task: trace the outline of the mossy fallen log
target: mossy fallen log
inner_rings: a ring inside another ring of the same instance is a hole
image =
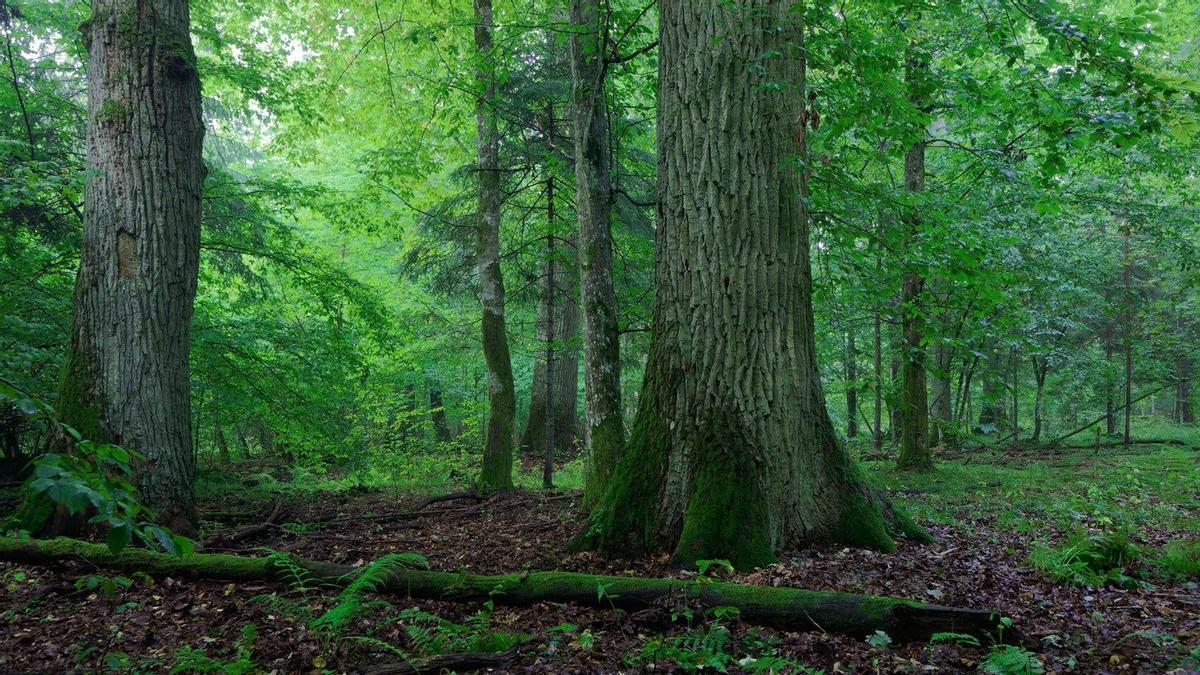
[[[571,602],[586,606],[638,610],[676,601],[736,607],[743,621],[797,631],[814,630],[864,637],[883,630],[895,640],[925,640],[939,632],[965,633],[981,637],[993,634],[1002,616],[992,611],[946,607],[895,598],[712,581],[609,576],[564,572],[535,572],[489,576],[456,572],[392,569],[377,591],[414,598],[456,601],[483,601],[491,599],[500,604],[527,605],[538,602]],[[36,564],[75,560],[110,569],[236,582],[251,581],[295,582],[298,575],[306,583],[344,586],[353,579],[359,568],[279,554],[263,557],[199,553],[178,556],[131,548],[114,554],[106,546],[65,538],[35,540],[0,537],[0,560]],[[1011,639],[1014,631],[1007,629],[1004,637]]]

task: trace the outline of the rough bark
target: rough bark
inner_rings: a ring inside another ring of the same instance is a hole
[[[805,155],[806,128],[817,123],[814,112],[805,108],[801,14],[789,11],[792,3],[762,0],[732,5],[721,0],[660,2],[657,261],[652,339],[637,414],[624,455],[594,512],[583,542],[607,556],[634,556],[670,551],[678,562],[725,558],[742,569],[770,562],[778,550],[824,539],[890,550],[895,547],[883,512],[889,507],[870,489],[837,438],[826,408],[816,364],[805,181],[797,159]]]
[[[523,606],[539,602],[568,602],[606,609],[641,610],[661,606],[664,601],[697,602],[707,607],[726,606],[738,607],[740,619],[752,624],[773,626],[797,631],[816,630],[865,637],[880,629],[896,640],[926,641],[937,632],[953,632],[992,637],[1002,618],[999,612],[945,607],[896,598],[708,581],[594,575],[565,572],[528,572],[486,577],[457,572],[411,570],[396,566],[390,569],[375,590],[412,598],[462,602],[492,601],[499,604]],[[25,540],[0,537],[0,560],[37,564],[77,560],[108,569],[235,582],[254,581],[294,583],[298,570],[305,581],[333,586],[347,586],[363,568],[304,559],[281,554],[264,558],[221,554],[167,555],[134,548],[113,555],[106,546],[69,539]],[[1015,632],[1004,631],[1010,640]]]
[[[569,0],[569,18],[573,28],[571,39],[571,59],[576,185],[576,212],[579,224],[579,252],[582,299],[585,391],[585,438],[589,454],[584,500],[585,507],[591,507],[604,491],[621,454],[625,439],[622,417],[619,342],[616,300],[612,275],[614,259],[611,226],[613,187],[610,173],[609,136],[605,87],[606,65],[601,44],[608,28],[603,24],[600,0]]]
[[[88,50],[88,106],[86,190],[80,264],[74,291],[71,339],[56,409],[61,420],[79,430],[86,439],[117,444],[141,453],[135,464],[135,478],[142,498],[161,522],[181,531],[191,531],[196,516],[193,495],[194,458],[190,408],[189,345],[198,270],[201,195],[205,171],[200,154],[204,132],[199,83],[190,37],[188,3],[184,0],[145,3],[128,0],[94,0],[92,18],[81,27]]]
[[[481,93],[476,105],[478,168],[478,203],[477,275],[482,311],[482,343],[486,363],[489,409],[482,465],[478,488],[484,493],[514,489],[512,479],[515,391],[505,321],[505,301],[499,251],[502,194],[499,159],[499,136],[495,106],[497,93],[492,34],[493,16],[491,0],[474,0],[475,21],[474,36],[478,64],[476,76]]]

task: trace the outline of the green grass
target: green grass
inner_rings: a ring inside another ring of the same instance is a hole
[[[935,471],[926,475],[894,472],[892,461],[865,461],[876,487],[898,491],[912,513],[921,521],[947,524],[986,518],[995,519],[997,527],[1025,532],[1042,532],[1049,526],[1070,530],[1080,527],[1105,530],[1121,527],[1138,528],[1151,527],[1183,532],[1200,531],[1200,511],[1194,496],[1200,493],[1200,469],[1196,450],[1175,444],[1102,449],[1097,455],[1090,450],[1066,449],[1050,456],[1006,456],[999,451],[987,450],[948,461],[939,462]]]
[[[1194,539],[1190,541],[1178,540],[1170,542],[1163,547],[1162,555],[1154,561],[1158,566],[1169,573],[1179,576],[1195,578],[1200,578],[1200,540]]]

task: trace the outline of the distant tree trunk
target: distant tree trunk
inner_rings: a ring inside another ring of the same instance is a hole
[[[571,36],[571,60],[576,186],[576,212],[579,224],[579,252],[582,299],[585,390],[585,437],[589,454],[584,497],[585,508],[594,505],[606,487],[624,447],[621,395],[621,372],[617,307],[612,274],[614,260],[611,224],[613,189],[610,173],[609,138],[605,84],[606,76],[605,47],[600,40],[608,31],[602,22],[601,0],[569,0],[569,18],[574,29]]]
[[[1019,439],[1019,365],[1015,348],[1010,353],[1011,393],[1012,408],[1011,409],[1011,420],[1010,425],[1014,442]]]
[[[435,438],[439,442],[447,442],[451,439],[451,435],[441,391],[438,387],[432,386],[429,390],[430,416]]]
[[[857,436],[858,426],[857,411],[858,407],[857,370],[857,351],[855,341],[854,331],[851,329],[847,331],[846,348],[846,376],[847,384],[846,395],[847,417],[847,438],[853,438]]]
[[[876,303],[874,317],[874,332],[873,336],[874,358],[873,362],[874,378],[873,393],[874,397],[873,422],[873,446],[876,451],[881,450],[883,441],[882,420],[883,397],[882,393],[883,379],[882,354],[882,321],[880,305]]]
[[[987,360],[982,379],[982,389],[978,424],[982,427],[986,426],[1000,429],[1006,424],[1007,418],[1003,383],[1004,379],[1002,361],[1002,357],[994,352]]]
[[[1036,388],[1035,392],[1034,415],[1032,438],[1032,444],[1039,444],[1042,428],[1042,412],[1044,396],[1044,388],[1046,376],[1048,371],[1049,359],[1045,357],[1035,357],[1031,358],[1034,371]]]
[[[931,444],[935,436],[939,438],[942,446],[953,447],[955,435],[951,385],[952,351],[949,345],[940,341],[933,349],[934,369],[931,386],[932,394],[931,409],[933,421],[933,431],[931,431]]]
[[[1192,384],[1190,379],[1187,379],[1176,384],[1175,399],[1175,417],[1178,424],[1195,424],[1195,418],[1191,401],[1192,393]],[[1192,374],[1192,364],[1190,358],[1181,358],[1177,368],[1177,377],[1181,378],[1190,378]]]
[[[478,192],[479,212],[477,257],[477,274],[482,310],[482,343],[488,374],[489,411],[482,466],[478,487],[483,493],[512,490],[513,437],[515,406],[515,391],[505,323],[505,302],[499,248],[502,197],[499,158],[499,136],[495,110],[497,61],[494,57],[492,36],[493,16],[491,0],[474,0],[476,57],[480,61],[475,74],[482,94],[477,101],[476,109],[479,168]]]
[[[77,429],[86,439],[117,444],[139,452],[144,459],[135,465],[135,479],[142,497],[161,522],[181,532],[192,532],[196,514],[193,495],[194,459],[190,404],[189,346],[198,268],[201,196],[205,171],[200,154],[204,132],[199,83],[190,37],[188,3],[184,0],[144,3],[131,0],[94,0],[92,18],[82,27],[88,49],[88,107],[86,192],[79,269],[74,290],[71,340],[56,408],[61,420]]]
[[[910,270],[903,274],[900,309],[902,320],[903,345],[902,356],[903,366],[900,411],[901,442],[897,466],[902,469],[924,471],[932,470],[933,462],[929,444],[927,387],[926,382],[926,351],[924,343],[924,279],[918,271]],[[906,84],[910,101],[920,110],[927,105],[925,76],[927,64],[915,46],[910,46],[906,59]],[[920,138],[911,145],[905,155],[904,174],[905,189],[911,194],[924,191],[925,167],[925,131],[922,127]],[[915,247],[920,233],[921,218],[916,207],[905,212],[905,249]]]
[[[817,122],[805,108],[801,16],[789,2],[760,0],[735,6],[721,0],[663,0],[660,4],[657,261],[653,329],[642,394],[628,447],[591,519],[585,541],[604,555],[628,556],[671,550],[677,562],[724,558],[742,569],[771,562],[779,549],[824,539],[891,550],[894,546],[884,516],[886,505],[867,485],[837,437],[826,408],[816,363],[805,178],[794,158],[805,156],[805,128]]]
[[[544,286],[537,313],[538,340],[543,346],[543,355],[535,361],[527,419],[520,438],[520,446],[525,456],[542,454],[546,445],[547,392],[552,403],[555,444],[556,451],[565,452],[575,446],[579,439],[578,392],[579,350],[575,343],[579,332],[579,308],[573,298],[564,297],[562,277],[572,278],[560,267],[561,263],[556,261],[554,275],[559,291],[554,302],[554,317],[548,321],[546,317],[547,305]],[[547,378],[545,350],[546,331],[553,329],[552,374]],[[548,280],[551,275],[543,263],[543,281]]]
[[[214,425],[213,429],[214,435],[214,443],[218,450],[218,455],[220,462],[224,465],[229,465],[232,461],[230,452],[223,428],[219,425]]]
[[[1132,287],[1133,265],[1130,250],[1131,229],[1128,219],[1123,219],[1122,224],[1123,256],[1124,262],[1123,268],[1124,302],[1124,354],[1125,358],[1124,375],[1124,381],[1123,444],[1127,446],[1132,443],[1131,425],[1132,411],[1132,385],[1133,363],[1132,357],[1133,347],[1134,300]]]
[[[544,295],[546,307],[545,316],[545,382],[543,388],[547,412],[544,416],[544,436],[543,487],[549,489],[553,487],[553,477],[555,446],[555,412],[558,407],[553,387],[557,374],[561,369],[555,358],[555,345],[557,337],[555,322],[556,302],[556,258],[555,233],[554,176],[550,170],[547,180],[547,229],[545,289]],[[554,114],[552,104],[548,109],[548,136],[552,145],[554,136]]]

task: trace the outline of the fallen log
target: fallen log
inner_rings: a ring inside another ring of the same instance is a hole
[[[998,612],[938,606],[904,599],[691,579],[622,577],[563,572],[534,572],[489,576],[396,568],[391,569],[376,591],[421,599],[456,601],[487,601],[522,606],[540,602],[568,602],[605,609],[642,610],[674,601],[736,607],[743,622],[797,631],[815,630],[846,634],[861,638],[882,630],[896,640],[928,640],[934,633],[950,632],[989,637],[1001,621]],[[305,559],[284,554],[262,557],[200,553],[178,556],[131,548],[113,554],[106,546],[65,538],[37,540],[0,537],[0,560],[36,564],[77,559],[103,568],[225,581],[295,581],[298,575],[308,583],[346,586],[362,568]],[[1014,630],[1005,629],[1004,638],[1014,640]]]

